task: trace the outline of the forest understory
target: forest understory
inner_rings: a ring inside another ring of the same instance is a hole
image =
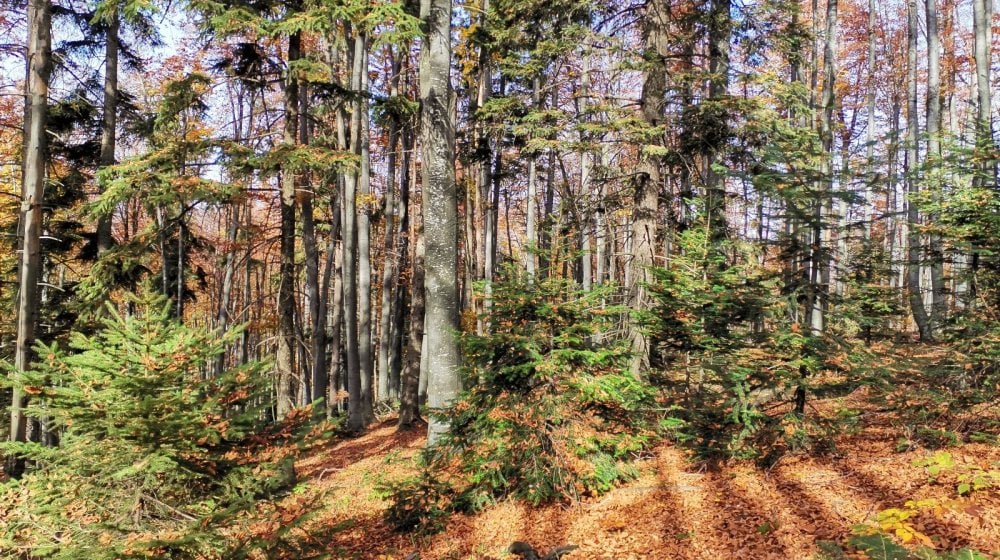
[[[1000,146],[995,98],[998,0],[401,0],[0,0],[0,318],[0,520],[0,560],[560,560],[607,559],[1000,560]]]
[[[867,525],[914,532],[910,544],[925,542],[938,551],[973,549],[985,552],[1000,550],[1000,498],[995,487],[957,494],[958,477],[973,471],[991,472],[1000,462],[1000,407],[996,403],[967,409],[945,403],[939,383],[945,352],[941,346],[907,343],[876,346],[878,379],[862,382],[849,371],[828,375],[815,385],[820,398],[808,404],[808,415],[829,420],[834,428],[814,451],[789,452],[767,467],[739,460],[712,464],[694,460],[682,448],[664,442],[639,461],[640,477],[600,497],[540,507],[508,501],[477,515],[454,515],[447,520],[445,532],[423,539],[394,531],[382,518],[387,507],[386,484],[416,474],[415,459],[427,441],[424,429],[399,434],[392,418],[386,418],[362,437],[332,440],[305,453],[296,464],[304,490],[295,500],[312,495],[325,505],[302,530],[302,536],[336,558],[402,559],[417,550],[424,560],[517,558],[506,552],[512,541],[527,541],[541,552],[566,544],[579,546],[566,559],[774,559],[897,558],[901,556],[864,554],[848,542]],[[893,510],[921,510],[896,527],[882,512]],[[933,461],[948,456],[954,464],[931,476]],[[772,415],[789,412],[784,409],[772,407]]]

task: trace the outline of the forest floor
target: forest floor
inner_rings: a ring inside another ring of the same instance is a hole
[[[580,547],[564,559],[820,559],[825,540],[843,544],[859,524],[876,524],[879,511],[903,507],[910,500],[938,499],[947,507],[926,509],[904,522],[939,551],[968,547],[985,552],[1000,550],[1000,494],[995,487],[958,497],[958,475],[1000,468],[1000,447],[996,442],[1000,403],[959,410],[933,388],[934,373],[940,366],[941,350],[925,345],[899,345],[878,350],[881,383],[851,383],[832,375],[810,405],[810,414],[838,421],[835,435],[824,453],[788,453],[768,468],[734,460],[717,466],[692,461],[684,450],[664,442],[638,463],[642,476],[600,497],[537,508],[518,503],[502,503],[476,516],[452,516],[444,532],[424,539],[394,532],[381,518],[388,504],[385,484],[416,473],[413,459],[424,444],[424,429],[399,434],[392,419],[385,419],[360,438],[333,441],[304,455],[297,465],[300,480],[323,508],[310,523],[312,538],[327,539],[325,547],[334,558],[399,559],[416,550],[423,560],[513,558],[505,552],[513,540],[527,541],[542,551],[567,543]],[[918,462],[945,450],[955,463],[933,478]]]

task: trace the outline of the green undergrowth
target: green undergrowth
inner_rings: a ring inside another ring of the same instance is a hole
[[[611,293],[606,287],[583,293],[564,280],[553,279],[533,281],[510,269],[502,281],[493,285],[491,310],[482,319],[489,326],[487,335],[467,334],[462,337],[467,389],[450,409],[437,412],[449,426],[449,432],[423,455],[423,473],[394,487],[388,519],[397,528],[425,532],[441,529],[444,517],[455,511],[477,511],[506,498],[522,500],[534,505],[601,494],[638,474],[631,461],[651,446],[657,436],[652,416],[655,393],[650,384],[629,372],[629,353],[625,342],[603,335],[623,316],[623,310],[606,305]]]
[[[271,424],[261,406],[269,385],[266,364],[254,362],[208,376],[217,357],[240,336],[237,330],[224,334],[188,327],[171,317],[169,302],[161,296],[134,297],[135,312],[127,317],[110,310],[94,336],[73,335],[67,348],[39,345],[33,371],[12,374],[12,380],[31,398],[28,415],[41,419],[59,446],[46,446],[38,443],[2,444],[4,453],[21,455],[30,466],[22,478],[0,485],[0,549],[21,558],[86,559],[232,559],[258,557],[278,558],[299,556],[291,532],[309,516],[309,503],[286,508],[276,499],[292,491],[295,484],[294,458],[311,419],[308,410],[297,411],[283,423]],[[282,518],[281,525],[252,527],[252,518]]]

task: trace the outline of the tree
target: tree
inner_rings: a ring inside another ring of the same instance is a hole
[[[452,403],[461,389],[459,348],[456,336],[458,331],[457,250],[457,196],[454,161],[454,128],[450,103],[451,86],[449,77],[452,51],[450,37],[452,8],[450,0],[421,0],[421,13],[426,38],[420,53],[421,138],[423,146],[423,217],[425,241],[425,291],[426,307],[424,323],[428,357],[428,405],[433,409],[440,409]],[[447,425],[433,415],[429,423],[429,445],[433,445],[447,430]]]
[[[930,340],[933,336],[930,319],[924,306],[920,283],[920,227],[919,208],[913,196],[919,192],[918,165],[918,152],[917,73],[917,57],[918,39],[916,1],[910,0],[908,5],[907,46],[908,59],[907,74],[907,148],[906,152],[907,182],[907,191],[911,195],[907,207],[907,288],[912,315],[917,326],[921,340]]]
[[[295,394],[295,352],[296,346],[294,293],[295,285],[296,172],[293,168],[282,169],[281,180],[280,254],[281,258],[277,304],[279,327],[276,363],[278,381],[277,386],[276,414],[279,419],[284,418],[296,404]],[[301,35],[297,32],[289,35],[287,50],[287,70],[284,89],[284,117],[283,142],[290,146],[297,146],[299,137],[299,81],[292,67],[301,55]]]
[[[626,279],[630,305],[635,310],[649,309],[650,303],[646,287],[652,280],[649,270],[653,264],[657,235],[656,219],[660,186],[662,182],[659,139],[663,133],[661,129],[663,118],[666,77],[664,63],[667,52],[667,27],[669,6],[662,0],[650,0],[646,5],[642,20],[644,76],[640,102],[641,117],[648,129],[649,144],[643,146],[640,166],[634,182],[634,193],[630,243],[630,262]],[[649,367],[649,340],[639,327],[634,327],[631,334],[633,355],[632,372],[638,376]]]
[[[107,559],[134,556],[188,559],[234,555],[256,549],[261,553],[278,548],[272,543],[225,539],[238,514],[259,506],[258,499],[289,489],[295,482],[294,456],[266,449],[284,438],[266,434],[260,406],[268,389],[264,362],[249,363],[208,379],[202,373],[239,333],[187,327],[172,315],[173,304],[164,296],[146,291],[129,299],[135,312],[128,318],[111,309],[93,337],[75,333],[67,347],[38,345],[42,358],[32,371],[14,373],[14,386],[38,396],[30,412],[49,415],[64,437],[56,450],[37,443],[5,444],[6,449],[29,457],[35,466],[19,486],[0,488],[6,506],[33,520],[30,530],[17,523],[0,526],[0,550],[28,550],[33,555],[69,560],[82,557]],[[287,434],[298,434],[305,414],[286,423]],[[65,514],[78,509],[88,515],[77,517]]]
[[[943,188],[942,176],[941,123],[941,87],[940,40],[938,20],[937,0],[925,0],[926,8],[927,43],[928,53],[927,94],[926,109],[927,155],[926,176],[929,181],[929,187]],[[933,232],[929,237],[929,247],[932,305],[929,319],[931,330],[940,329],[946,319],[947,303],[945,297],[944,260],[941,237]]]
[[[27,56],[28,64],[27,97],[24,149],[25,154],[22,194],[22,236],[17,311],[17,334],[14,364],[15,372],[26,372],[32,359],[38,308],[38,282],[42,265],[41,234],[45,195],[47,145],[48,91],[52,68],[52,43],[51,32],[52,6],[49,0],[30,0],[27,7],[29,34]],[[10,438],[14,442],[25,442],[27,438],[27,418],[24,411],[25,397],[22,389],[15,386],[12,396]],[[22,461],[12,456],[7,463],[6,472],[15,477],[20,476],[24,466]]]
[[[993,2],[989,0],[973,0],[974,60],[975,58],[977,100],[976,131],[977,148],[981,150],[989,148],[993,145],[991,83],[992,26]],[[991,164],[986,163],[987,171]]]
[[[100,153],[100,165],[106,167],[115,164],[117,132],[117,115],[120,95],[118,83],[119,65],[119,34],[121,17],[116,2],[104,5],[106,11],[105,68],[102,115],[102,131]],[[97,233],[97,246],[100,253],[108,251],[113,245],[114,241],[112,233],[112,215],[108,214],[98,218]]]

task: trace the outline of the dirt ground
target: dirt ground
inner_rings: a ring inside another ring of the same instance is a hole
[[[918,445],[902,452],[898,445],[907,428],[896,412],[872,401],[870,387],[862,387],[837,397],[814,402],[814,413],[829,414],[848,409],[858,416],[856,425],[837,436],[834,451],[819,455],[787,455],[767,469],[738,461],[712,467],[690,461],[684,451],[667,443],[657,447],[651,457],[638,462],[641,477],[598,498],[540,508],[506,502],[475,516],[454,516],[443,533],[426,539],[395,533],[381,519],[388,502],[382,484],[413,472],[412,459],[424,444],[423,429],[399,435],[391,418],[383,421],[360,438],[339,441],[305,455],[298,464],[300,479],[308,482],[308,491],[318,493],[323,509],[312,526],[327,539],[326,549],[336,558],[400,559],[417,550],[422,560],[514,558],[505,551],[514,540],[528,541],[542,552],[568,543],[580,547],[562,558],[569,559],[818,559],[821,541],[845,542],[857,525],[875,523],[877,513],[913,500],[937,498],[953,504],[939,512],[926,511],[908,520],[914,530],[928,537],[938,551],[967,547],[987,552],[1000,550],[1000,493],[994,488],[959,497],[953,481],[944,476],[935,480],[916,462],[935,453]],[[957,465],[1000,469],[1000,446],[968,442],[947,449]],[[903,367],[920,367],[920,357],[911,353]]]

